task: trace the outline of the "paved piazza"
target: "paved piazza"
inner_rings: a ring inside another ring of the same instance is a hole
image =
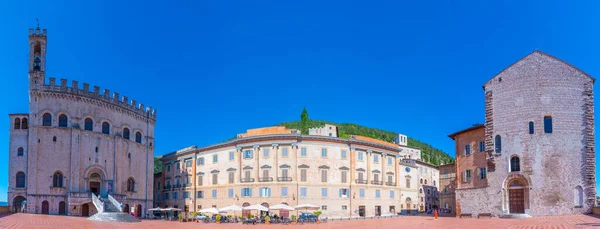
[[[73,217],[48,215],[20,214],[0,215],[0,228],[4,229],[31,228],[60,228],[64,229],[73,228],[81,229],[86,228],[112,228],[116,229],[151,228],[243,228],[319,228],[327,229],[340,228],[348,229],[357,228],[376,228],[380,229],[393,228],[461,228],[459,229],[503,228],[528,229],[526,228],[546,229],[595,228],[600,228],[600,218],[592,216],[582,215],[540,217],[525,219],[502,219],[498,218],[486,219],[472,219],[440,218],[436,221],[431,217],[414,216],[388,219],[358,220],[350,221],[336,221],[319,224],[289,225],[258,225],[224,224],[218,225],[214,224],[170,222],[157,220],[145,220],[140,223],[111,223],[90,221],[83,217]]]

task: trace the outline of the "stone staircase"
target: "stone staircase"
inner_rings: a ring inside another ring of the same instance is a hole
[[[124,213],[120,211],[118,207],[113,204],[108,198],[102,198],[98,200],[102,205],[102,210],[98,209],[100,211],[87,219],[89,220],[108,222],[140,222],[142,221],[134,217],[128,213]]]

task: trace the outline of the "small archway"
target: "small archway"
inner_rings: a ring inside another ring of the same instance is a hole
[[[81,209],[82,213],[82,216],[87,217],[89,217],[90,213],[89,205],[86,203],[87,204],[83,204],[81,208],[82,210]]]
[[[128,204],[125,204],[123,207],[123,212],[125,213],[129,213],[130,212],[130,208]]]
[[[45,200],[42,203],[42,207],[41,214],[49,214],[49,202]]]
[[[248,214],[249,215],[251,211],[249,210],[242,210],[242,216],[246,218],[248,218]],[[247,207],[251,205],[247,202],[246,202],[242,204],[242,207]]]
[[[66,215],[66,205],[65,201],[60,201],[59,204],[59,215]]]
[[[25,197],[21,196],[16,196],[13,200],[13,205],[12,203],[14,213],[22,213],[26,212],[26,205],[27,201]]]
[[[138,217],[142,217],[142,208],[141,204],[138,204],[136,207],[136,216]]]

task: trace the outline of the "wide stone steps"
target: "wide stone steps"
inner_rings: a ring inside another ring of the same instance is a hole
[[[117,212],[105,212],[103,213],[98,213],[88,218],[88,220],[100,221],[105,222],[141,222],[140,220],[134,217],[127,213]]]
[[[139,219],[134,217],[128,213],[124,213],[120,211],[119,211],[118,207],[111,203],[109,199],[105,198],[104,198],[100,200],[102,200],[104,207],[104,212],[100,213],[98,213],[88,218],[88,220],[100,221],[105,222],[142,222]]]

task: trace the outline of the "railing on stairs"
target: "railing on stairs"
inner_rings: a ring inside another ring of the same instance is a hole
[[[94,201],[92,201],[96,208],[97,208],[98,212],[99,213],[103,213],[104,211],[104,203],[94,194],[92,194],[92,200]]]
[[[123,211],[122,206],[122,204],[115,199],[112,195],[108,194],[108,198],[112,204],[118,208],[119,212],[122,212]]]

